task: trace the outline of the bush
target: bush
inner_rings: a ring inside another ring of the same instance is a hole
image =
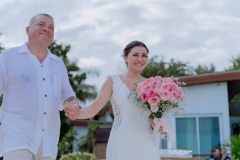
[[[240,160],[240,135],[235,135],[230,138],[230,142],[229,143],[223,144],[223,146],[228,147],[230,147],[231,151],[231,158],[234,160]]]
[[[235,160],[240,160],[240,135],[236,135],[232,137],[231,140],[231,146],[230,144],[231,148],[232,154],[232,159]]]
[[[61,160],[97,160],[97,159],[94,154],[89,153],[85,152],[78,152],[76,153],[69,153],[65,155],[62,155],[60,159]]]

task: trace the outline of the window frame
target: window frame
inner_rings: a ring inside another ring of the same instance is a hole
[[[196,127],[197,136],[196,134],[197,140],[197,153],[198,151],[197,155],[205,154],[207,153],[200,153],[200,134],[199,130],[200,132],[199,123],[199,118],[212,118],[217,117],[219,122],[219,129],[220,145],[222,141],[224,136],[223,125],[224,124],[223,121],[223,115],[219,113],[214,113],[216,114],[195,114],[183,115],[175,116],[174,119],[174,124],[175,128],[174,129],[176,134],[175,147],[177,146],[177,129],[176,122],[178,118],[196,118],[196,125],[197,129]],[[182,148],[178,148],[176,149],[180,149]],[[210,152],[209,154],[211,154]]]

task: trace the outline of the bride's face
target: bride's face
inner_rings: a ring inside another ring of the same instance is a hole
[[[147,66],[148,62],[148,53],[145,47],[139,46],[135,46],[137,47],[132,48],[128,55],[123,57],[125,58],[124,59],[128,66],[128,69],[136,72],[140,72]]]

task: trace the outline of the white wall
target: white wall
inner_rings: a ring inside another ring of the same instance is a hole
[[[229,109],[228,98],[227,83],[223,82],[225,83],[216,83],[197,85],[186,87],[187,91],[184,93],[186,98],[186,105],[184,105],[184,113],[176,117],[182,117],[194,115],[219,115],[220,117],[220,133],[221,143],[224,143],[229,140],[230,136],[230,132]],[[175,126],[175,118],[168,117],[167,120],[171,125],[172,126]],[[176,147],[176,143],[175,142],[173,147],[177,148]],[[176,133],[175,127],[172,128]]]

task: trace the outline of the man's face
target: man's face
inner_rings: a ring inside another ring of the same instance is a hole
[[[226,154],[226,149],[222,149],[221,152],[221,154]]]
[[[53,42],[54,34],[54,23],[52,18],[45,16],[41,16],[41,15],[35,18],[37,19],[31,24],[27,27],[26,31],[29,38],[29,42],[31,43],[42,44],[46,45],[47,47]]]
[[[220,154],[220,150],[218,149],[216,149],[215,154],[217,156],[221,155]]]

